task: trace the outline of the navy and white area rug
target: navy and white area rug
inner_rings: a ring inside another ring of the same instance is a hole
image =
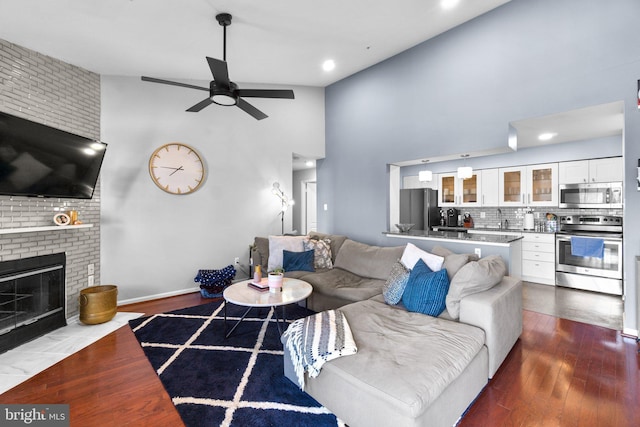
[[[254,308],[229,338],[225,339],[224,303],[220,301],[175,311],[132,320],[129,324],[186,425],[193,426],[345,426],[335,416],[283,376],[283,349],[272,309]],[[293,320],[313,313],[295,304],[286,307],[287,318]],[[246,309],[230,304],[227,309],[229,326],[237,320]]]

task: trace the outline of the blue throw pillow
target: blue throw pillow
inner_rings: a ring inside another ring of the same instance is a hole
[[[283,267],[285,271],[307,271],[314,272],[314,250],[310,250],[301,252],[294,252],[286,250],[283,250]]]
[[[408,311],[417,312],[436,317],[442,313],[446,307],[446,297],[449,287],[449,281],[446,269],[442,269],[436,272],[434,272],[420,259],[411,271],[407,285],[402,296],[402,301]]]

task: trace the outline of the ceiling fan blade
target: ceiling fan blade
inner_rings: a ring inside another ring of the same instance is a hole
[[[198,112],[209,105],[213,103],[210,98],[205,98],[205,99],[186,110],[188,112]]]
[[[229,80],[227,63],[221,60],[209,57],[206,57],[208,63],[212,73],[214,80],[219,87],[229,88],[230,84],[230,80]]]
[[[159,79],[151,77],[142,76],[140,80],[151,82],[171,85],[190,88],[195,89],[209,91],[209,88],[202,87],[183,83]]]
[[[244,97],[274,98],[294,99],[294,94],[293,90],[283,90],[261,89],[238,89],[237,92],[239,96]]]
[[[245,101],[241,98],[238,98],[237,103],[236,105],[244,111],[252,116],[257,120],[261,120],[268,117],[267,115],[249,103]]]

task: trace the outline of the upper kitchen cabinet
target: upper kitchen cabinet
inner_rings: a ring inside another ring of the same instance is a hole
[[[480,206],[481,175],[480,171],[475,171],[471,178],[465,179],[458,178],[456,173],[444,174],[438,174],[438,180],[439,184],[438,191],[438,207],[466,206]]]
[[[485,169],[481,171],[481,195],[480,202],[482,206],[499,206],[499,169],[495,168],[496,169]]]
[[[622,157],[607,158],[564,162],[559,163],[559,184],[565,184],[608,182],[612,182],[623,181],[623,161]]]
[[[558,206],[558,163],[552,163],[550,164],[545,164],[499,169],[499,206]]]

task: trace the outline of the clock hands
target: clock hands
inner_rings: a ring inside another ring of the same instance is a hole
[[[163,166],[157,166],[161,168],[171,169],[174,171],[168,175],[171,176],[177,172],[180,171],[184,171],[183,166],[178,167],[178,168]]]

